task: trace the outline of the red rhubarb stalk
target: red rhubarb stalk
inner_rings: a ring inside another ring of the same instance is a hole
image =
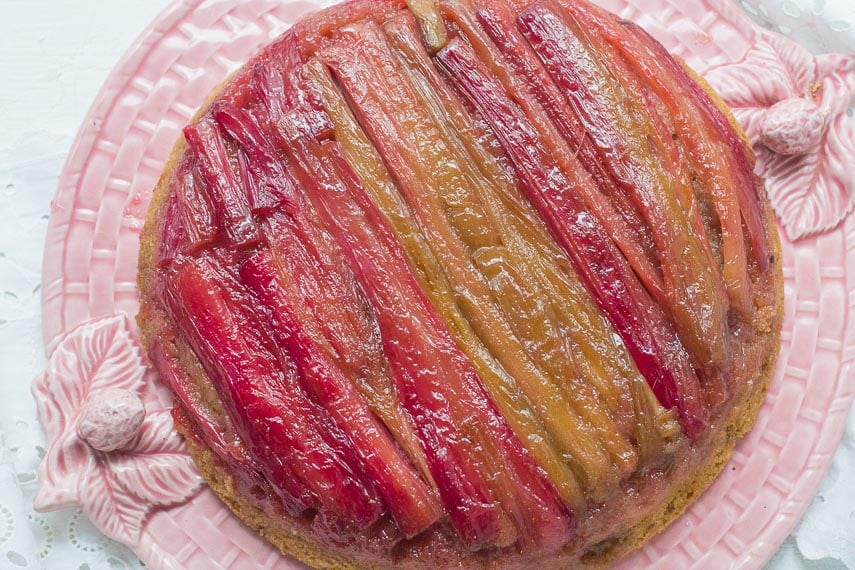
[[[237,464],[248,470],[259,468],[248,453],[246,446],[237,435],[228,417],[217,417],[200,396],[192,378],[178,360],[167,352],[162,338],[156,338],[149,351],[149,357],[156,366],[160,376],[169,386],[185,410],[192,415],[193,428],[199,438],[205,442],[219,457],[231,464]]]
[[[304,199],[297,193],[296,184],[278,154],[249,113],[231,105],[219,105],[214,112],[215,118],[240,145],[240,156],[244,157],[245,185],[255,194],[275,197],[283,206],[281,211],[269,214],[264,226],[271,249],[283,265],[294,299],[300,299],[301,321],[313,323],[317,341],[328,343],[337,365],[346,372],[373,410],[393,433],[400,444],[423,473],[428,474],[425,461],[411,424],[397,399],[382,351],[377,324],[359,287],[331,236],[322,231],[320,223],[305,206]],[[262,90],[269,101],[278,100],[275,88],[266,79]]]
[[[201,192],[195,174],[195,162],[187,158],[181,165],[170,183],[173,187],[165,221],[165,236],[161,244],[159,259],[161,263],[169,262],[181,254],[191,254],[204,248],[216,239],[217,231],[211,207],[205,194]]]
[[[229,245],[245,245],[257,242],[260,238],[260,234],[252,218],[247,196],[241,188],[230,163],[222,136],[216,125],[209,116],[184,128],[184,135],[190,149],[190,154],[196,162],[200,178],[199,182],[207,195],[220,229]]]

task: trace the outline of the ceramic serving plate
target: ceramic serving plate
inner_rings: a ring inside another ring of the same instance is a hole
[[[105,534],[130,546],[149,568],[296,568],[299,564],[281,555],[246,527],[204,486],[171,423],[171,394],[144,362],[133,318],[138,308],[136,277],[139,237],[150,196],[179,132],[212,90],[247,59],[305,13],[326,3],[280,0],[187,0],[173,4],[148,28],[108,78],[82,126],[60,178],[49,225],[42,282],[44,338],[49,361],[47,370],[34,381],[33,390],[50,445],[41,469],[36,508],[46,510],[78,505]],[[790,41],[759,29],[730,0],[600,0],[605,7],[641,24],[715,86],[735,111],[754,144],[782,230],[786,300],[781,352],[768,396],[753,430],[739,445],[720,478],[674,524],[620,564],[625,567],[758,568],[775,552],[812,499],[840,438],[854,392],[855,325],[850,317],[855,297],[855,221],[851,219],[855,139],[845,112],[855,89],[855,56],[812,56]],[[120,452],[97,451],[102,442],[84,441],[77,431],[82,423],[101,429],[100,435],[129,442]],[[125,413],[104,415],[105,400]]]

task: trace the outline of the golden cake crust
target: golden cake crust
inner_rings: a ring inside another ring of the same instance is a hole
[[[746,389],[740,397],[733,397],[714,427],[706,432],[693,448],[701,448],[702,452],[690,451],[657,488],[666,488],[665,497],[639,521],[612,538],[602,542],[579,559],[580,552],[568,550],[549,560],[550,568],[603,567],[638,548],[673,522],[710,486],[729,460],[737,441],[751,429],[765,397],[779,350],[781,322],[783,317],[783,284],[780,243],[774,216],[762,183],[758,179],[759,193],[766,223],[774,288],[756,309],[755,322],[759,331],[747,353],[761,357],[751,379],[741,379]],[[418,555],[431,550],[412,550],[412,557],[404,553],[394,558],[350,561],[315,539],[307,526],[283,513],[273,517],[255,505],[247,496],[224,461],[188,428],[189,411],[175,400],[176,428],[185,437],[191,455],[208,485],[242,521],[286,554],[313,567],[325,569],[352,569],[370,567],[417,567],[424,562]],[[155,340],[172,338],[172,328],[154,292],[157,249],[165,220],[171,181],[188,147],[182,135],[175,145],[154,190],[145,225],[141,235],[138,281],[141,306],[137,319],[144,347],[148,352]],[[456,560],[447,560],[456,567],[513,567],[516,560],[513,554],[490,558],[460,550]],[[698,82],[725,114],[748,148],[747,138],[730,111],[705,80],[684,65],[694,80]],[[230,78],[220,84],[200,108],[192,120],[202,117],[229,83]],[[188,348],[167,343],[168,352],[180,361]],[[639,489],[640,495],[646,491],[643,484]],[[444,565],[431,560],[432,564],[439,567]]]

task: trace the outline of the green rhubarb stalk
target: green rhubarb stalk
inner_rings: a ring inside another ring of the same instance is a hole
[[[407,0],[407,4],[410,11],[416,18],[420,25],[423,38],[425,43],[431,51],[435,52],[445,46],[448,40],[448,35],[445,26],[438,8],[436,0]]]

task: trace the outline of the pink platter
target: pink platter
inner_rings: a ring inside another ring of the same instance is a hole
[[[53,202],[44,260],[43,287],[44,338],[49,358],[48,370],[34,381],[33,389],[50,446],[41,470],[37,508],[47,510],[78,505],[105,534],[129,545],[149,568],[296,568],[299,564],[283,556],[240,523],[201,482],[170,422],[171,396],[144,363],[136,335],[138,241],[151,192],[180,130],[211,90],[261,46],[272,40],[303,14],[325,3],[279,0],[184,0],[171,6],[152,23],[108,78],[77,136]],[[712,487],[664,532],[620,564],[624,567],[711,568],[760,568],[791,531],[815,493],[840,438],[854,392],[855,324],[850,317],[855,297],[855,220],[851,218],[855,140],[845,114],[855,88],[855,57],[812,56],[791,42],[759,29],[729,0],[600,0],[605,7],[641,24],[721,91],[754,143],[782,229],[786,308],[780,358],[768,396],[753,431],[738,446],[731,461]],[[130,407],[144,405],[147,415],[125,450],[107,454],[81,441],[76,428],[82,417],[97,423],[100,417],[92,409],[93,396],[115,395]],[[790,99],[799,100],[785,109],[774,103]],[[779,118],[796,120],[780,128]]]

